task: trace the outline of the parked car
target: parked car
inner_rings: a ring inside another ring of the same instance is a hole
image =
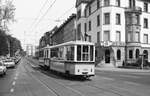
[[[0,75],[5,75],[6,73],[7,68],[6,67],[2,61],[0,61]]]
[[[10,59],[6,59],[5,61],[4,59],[4,64],[7,68],[14,67],[15,67],[15,63],[14,60]]]

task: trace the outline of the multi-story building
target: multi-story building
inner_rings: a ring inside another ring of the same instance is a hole
[[[52,36],[51,35],[53,45],[60,44],[65,42],[72,41],[76,40],[76,36],[77,38],[76,33],[76,14],[72,14],[60,27],[56,30]]]
[[[121,66],[124,64],[131,63],[135,63],[141,54],[145,53],[144,57],[149,61],[150,61],[150,23],[150,1],[148,0],[78,0],[76,1],[77,17],[77,34],[79,38],[77,39],[86,40],[87,40],[95,43],[96,47],[96,58],[97,64],[101,65],[102,66],[114,66],[116,67]]]

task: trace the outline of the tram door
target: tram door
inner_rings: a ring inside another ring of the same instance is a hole
[[[105,63],[110,63],[110,50],[105,50]]]

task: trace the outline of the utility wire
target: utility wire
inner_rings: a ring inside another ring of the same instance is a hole
[[[56,0],[49,6],[49,7],[39,20],[36,24],[35,27],[35,29],[42,20],[48,12],[53,5],[55,4]]]
[[[48,0],[46,0],[45,3],[44,2],[37,16],[33,22],[32,23],[30,27],[29,28],[30,30],[33,26],[35,22],[36,24],[36,22],[40,16],[41,13],[43,9],[48,2]]]
[[[55,20],[56,21],[61,21],[60,18],[67,14],[69,12],[74,8],[74,4],[71,8],[66,11]]]

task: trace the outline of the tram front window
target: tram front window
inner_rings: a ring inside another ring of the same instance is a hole
[[[89,52],[89,47],[85,45],[83,47],[82,60],[84,61],[88,61],[89,59],[88,60],[89,54],[88,55]]]
[[[78,45],[77,48],[77,61],[81,61],[81,45]]]
[[[91,47],[90,45],[90,61],[93,61],[93,50],[94,50],[92,45]]]

